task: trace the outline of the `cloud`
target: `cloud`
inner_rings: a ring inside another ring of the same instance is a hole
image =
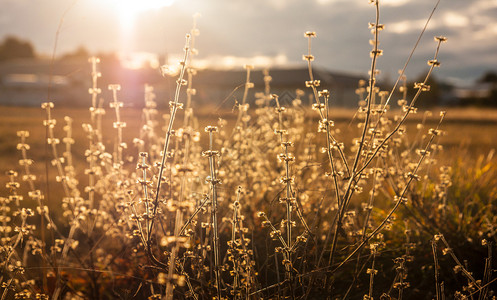
[[[462,14],[455,12],[448,12],[444,14],[443,14],[442,18],[446,26],[451,27],[465,27],[469,25],[470,21],[468,17]]]
[[[397,22],[390,24],[386,25],[386,30],[388,30],[394,33],[399,34],[403,34],[407,32],[414,31],[418,32],[424,27],[426,23],[426,19],[421,19],[417,20],[409,20]]]
[[[196,12],[203,13],[198,23],[201,34],[198,38],[196,46],[199,50],[199,59],[230,57],[237,63],[255,57],[273,58],[284,55],[289,63],[302,63],[301,57],[307,50],[303,32],[309,30],[316,31],[318,36],[313,42],[313,54],[316,58],[316,64],[330,69],[354,72],[367,72],[370,64],[368,40],[372,38],[367,25],[375,20],[375,8],[365,0],[316,0],[312,1],[290,0],[230,0],[176,0],[172,6],[138,16],[131,31],[124,34],[120,27],[116,13],[104,5],[106,0],[87,0],[78,2],[65,18],[59,41],[60,53],[83,44],[90,50],[120,50],[125,40],[133,51],[155,52],[160,54],[180,52],[184,44],[184,35],[191,29],[192,15]],[[420,72],[426,68],[426,61],[433,53],[433,35],[447,35],[450,41],[441,49],[441,56],[448,54],[446,65],[454,66],[451,72],[464,72],[462,65],[468,60],[467,55],[478,49],[486,59],[494,58],[497,31],[497,1],[481,0],[452,0],[441,1],[413,58],[411,72]],[[380,61],[380,67],[393,74],[402,66],[407,57],[435,4],[434,0],[382,0],[380,4],[380,22],[387,26],[380,36],[380,48],[386,52]],[[49,53],[53,47],[55,32],[63,12],[70,3],[66,0],[4,0],[0,16],[4,20],[0,29],[0,37],[10,33],[32,40],[41,52]],[[488,61],[487,66],[497,68],[494,61]]]
[[[491,40],[495,41],[497,37],[497,23],[490,23],[492,24],[488,24],[474,33],[473,39],[483,41],[487,41]]]
[[[0,24],[9,24],[7,23],[11,22],[9,17],[6,15],[0,15]]]
[[[409,2],[409,0],[383,0],[379,3],[384,6],[393,6],[395,7],[402,6]]]
[[[316,0],[316,4],[317,3],[320,5],[329,5],[334,4],[332,5],[339,4],[346,2],[349,2],[349,0]]]
[[[266,68],[283,67],[288,66],[289,61],[287,56],[282,53],[274,56],[262,55],[258,55],[245,57],[228,55],[229,56],[222,56],[216,55],[194,60],[194,65],[199,68],[228,69],[233,69],[240,68],[247,64],[252,65],[257,68]]]

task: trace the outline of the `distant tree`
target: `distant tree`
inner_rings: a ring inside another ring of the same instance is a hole
[[[7,36],[0,45],[0,61],[4,61],[19,58],[31,58],[35,57],[35,52],[33,47],[30,42],[23,41],[17,38],[12,36]]]
[[[432,73],[426,84],[430,86],[430,90],[425,92],[421,93],[417,101],[415,106],[420,107],[428,107],[440,105],[442,102],[442,86],[440,82],[436,78]],[[421,74],[414,82],[408,82],[408,93],[411,99],[415,95],[418,90],[413,87],[415,83],[423,82],[425,78],[425,74]]]
[[[479,83],[488,83],[497,84],[497,73],[494,71],[488,71],[484,73],[478,80]]]
[[[90,56],[90,54],[88,50],[83,46],[79,46],[77,49],[72,52],[67,53],[61,56],[63,57],[60,58],[65,59],[71,59],[75,58],[88,59]]]
[[[489,106],[497,106],[497,73],[494,71],[487,71],[479,78],[477,82],[479,83],[488,84],[490,89],[489,93],[487,97],[481,100],[481,104]]]

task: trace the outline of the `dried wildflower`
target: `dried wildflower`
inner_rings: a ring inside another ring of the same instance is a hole
[[[49,109],[54,108],[54,103],[52,102],[45,102],[41,104],[41,108],[44,109]]]
[[[435,59],[431,60],[430,60],[426,63],[431,66],[438,67],[440,66],[440,62],[438,60]]]
[[[378,50],[373,50],[370,52],[370,56],[372,57],[377,56],[382,56],[383,54],[383,50],[377,49]]]
[[[306,81],[305,83],[306,87],[314,87],[316,88],[320,86],[320,80],[315,80],[311,81]]]
[[[121,89],[121,85],[119,84],[109,84],[108,87],[109,90],[116,91],[120,91]]]
[[[303,55],[303,60],[308,61],[314,61],[314,56],[312,55]]]
[[[442,43],[447,41],[447,37],[441,36],[436,36],[435,38],[434,36],[435,41]]]
[[[316,32],[312,31],[306,31],[304,34],[305,37],[316,37]]]
[[[441,134],[442,132],[442,131],[435,129],[429,129],[428,133],[431,135],[433,135],[437,136]]]
[[[298,242],[302,243],[306,243],[307,241],[307,237],[304,235],[299,235],[296,240]]]
[[[215,126],[206,126],[205,128],[205,132],[217,132],[218,130],[219,129]]]
[[[406,197],[402,197],[394,196],[394,202],[402,201],[400,202],[403,204],[407,204],[408,200]]]
[[[405,177],[408,178],[415,180],[420,180],[420,176],[411,172],[409,172],[405,174]]]
[[[378,272],[378,270],[374,269],[372,269],[368,268],[366,272],[367,274],[371,274],[376,275]]]
[[[369,28],[372,29],[383,30],[385,27],[385,25],[383,24],[370,23],[372,22],[368,23]]]
[[[428,91],[430,90],[430,86],[425,84],[426,83],[421,83],[417,82],[413,84],[415,89],[420,89],[422,91]]]

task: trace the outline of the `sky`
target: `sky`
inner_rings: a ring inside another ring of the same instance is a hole
[[[170,62],[180,55],[184,46],[185,36],[191,29],[194,14],[199,13],[197,24],[200,34],[194,42],[199,54],[194,58],[198,66],[231,67],[240,67],[247,63],[259,66],[306,66],[301,56],[307,52],[307,41],[304,37],[304,31],[315,31],[318,37],[313,39],[312,53],[315,57],[314,65],[327,69],[353,74],[366,74],[370,67],[370,47],[369,41],[372,37],[367,23],[375,21],[375,8],[365,0],[84,0],[0,0],[0,40],[10,34],[32,42],[38,53],[49,55],[53,51],[58,31],[57,50],[59,54],[75,50],[78,46],[83,46],[92,52],[120,52],[126,54],[137,52],[146,52],[169,55]],[[416,78],[428,69],[427,60],[432,59],[436,45],[433,36],[447,36],[448,41],[442,45],[439,56],[442,67],[436,70],[435,77],[457,85],[469,85],[486,71],[497,71],[497,0],[441,0],[407,69],[408,78]],[[380,0],[380,23],[386,26],[380,34],[380,47],[384,52],[378,66],[384,78],[395,80],[399,69],[403,67],[425,23],[437,2],[436,0]]]

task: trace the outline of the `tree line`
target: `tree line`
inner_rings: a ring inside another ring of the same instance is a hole
[[[27,58],[35,58],[37,55],[34,47],[29,41],[25,41],[15,36],[6,36],[0,44],[0,63],[9,60]],[[476,84],[486,84],[490,86],[489,96],[481,98],[475,97],[462,100],[459,104],[463,105],[467,104],[489,106],[497,106],[497,73],[494,71],[487,71],[477,80]],[[437,80],[432,76],[428,83],[431,87],[431,93],[423,94],[419,102],[421,106],[426,106],[439,105],[441,101],[453,87]],[[86,58],[90,56],[90,54],[83,45],[72,52],[62,55],[61,59],[81,57],[79,58]],[[414,93],[416,91],[410,91]]]
[[[31,58],[36,58],[37,54],[35,49],[31,42],[23,40],[17,37],[13,36],[6,36],[0,43],[0,62],[12,60],[16,59]],[[63,54],[60,58],[62,59],[79,57],[82,58],[87,58],[91,55],[84,46],[80,46],[75,50],[71,52]]]
[[[0,44],[0,62],[14,59],[23,58],[33,58],[36,56],[34,48],[30,42],[21,40],[17,38],[12,36],[7,36]]]

